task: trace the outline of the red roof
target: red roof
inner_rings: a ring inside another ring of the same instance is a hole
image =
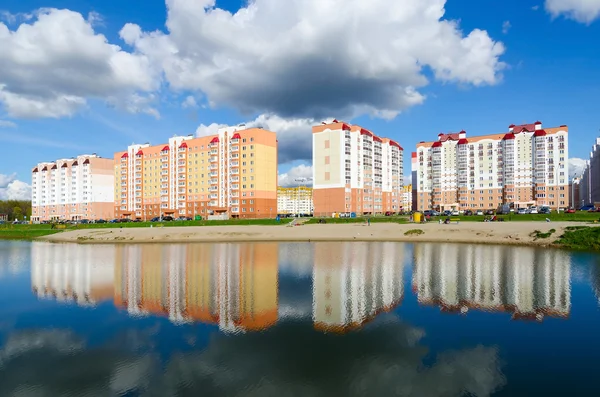
[[[468,144],[468,140],[464,138],[460,139],[459,139],[458,143],[459,145]]]
[[[35,173],[39,172],[38,171],[38,168],[36,168],[38,167],[34,168],[32,172]]]
[[[143,151],[140,149],[136,154],[136,156],[143,156]]]
[[[514,126],[513,133],[528,132],[534,132],[535,130],[535,124],[526,124],[524,125]]]
[[[78,162],[76,161],[75,160],[72,164],[72,166],[78,166]]]
[[[186,148],[188,147],[186,142],[182,142],[180,146],[178,147],[181,148]]]
[[[509,125],[509,128],[514,128],[515,126],[516,125],[513,124]]]
[[[567,125],[560,125],[561,129],[563,127],[567,127]]]
[[[64,164],[60,167],[62,168],[66,168],[67,167],[67,163],[62,163]]]
[[[128,153],[126,152],[121,156],[122,160],[124,158],[128,158]]]
[[[545,130],[541,129],[542,130],[538,130],[534,133],[534,137],[538,137],[545,136],[546,134]]]
[[[335,119],[331,122],[334,123],[338,123],[338,121],[339,120]]]
[[[168,145],[167,145],[163,147],[161,151],[169,151],[170,149]]]
[[[510,133],[506,134],[503,138],[503,140],[513,140],[515,139],[515,135],[513,133]]]
[[[42,171],[47,171],[47,167],[45,165],[44,168],[43,167]]]
[[[56,170],[58,168],[57,165],[53,165],[51,169],[52,170]]]
[[[219,143],[219,139],[218,137],[214,137],[211,141],[210,144]]]
[[[440,140],[441,142],[445,142],[449,140],[459,140],[459,133],[452,133],[448,134],[442,134],[437,136],[441,137]]]
[[[440,147],[442,146],[442,142],[441,141],[437,141],[433,143],[432,147]]]
[[[241,139],[241,137],[239,133],[235,133],[232,137],[231,139],[233,140],[234,139],[239,139],[237,140]]]
[[[389,143],[391,146],[395,146],[399,148],[401,150],[402,150],[401,146],[396,142],[392,140],[390,140]]]
[[[346,130],[350,131],[351,129],[352,128],[348,125],[344,123],[343,125],[342,123],[342,130]]]
[[[373,136],[373,140],[377,142],[380,142],[381,144],[382,140],[382,139],[376,136]]]
[[[416,158],[417,157],[417,153],[416,152],[412,152],[411,155],[412,158]]]
[[[537,125],[541,125],[542,123],[539,121],[537,121],[533,124]]]
[[[374,135],[369,131],[365,129],[361,128],[360,133],[361,135],[365,135],[372,136]]]
[[[84,164],[89,164],[90,163],[89,159],[86,158],[83,163]]]

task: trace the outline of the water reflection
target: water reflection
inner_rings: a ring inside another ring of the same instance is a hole
[[[472,309],[484,310],[494,312],[512,312],[512,319],[533,319],[541,322],[545,316],[558,317],[568,317],[571,306],[571,286],[570,282],[571,266],[569,254],[563,251],[549,250],[536,250],[528,248],[514,248],[508,249],[500,246],[419,244],[414,250],[413,290],[417,295],[419,303],[426,305],[439,305],[443,311],[465,313]]]

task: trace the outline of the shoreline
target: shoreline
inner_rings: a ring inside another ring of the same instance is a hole
[[[457,224],[441,224],[437,223],[417,224],[373,223],[369,226],[362,224],[317,224],[294,226],[267,226],[263,225],[241,226],[204,226],[100,229],[86,229],[63,232],[37,238],[33,240],[60,243],[97,244],[128,244],[171,243],[175,244],[194,243],[273,242],[346,242],[350,241],[373,242],[412,242],[486,244],[549,247],[558,247],[554,243],[569,226],[584,226],[595,227],[595,225],[578,222],[532,222],[465,222]],[[552,229],[556,230],[547,238],[537,238],[533,235],[536,231],[547,233]],[[414,229],[423,230],[423,235],[407,235],[403,233]]]

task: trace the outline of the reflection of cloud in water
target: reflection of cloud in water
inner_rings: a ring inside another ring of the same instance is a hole
[[[279,272],[282,274],[303,278],[312,276],[312,271],[314,256],[314,244],[308,243],[279,243]]]
[[[30,242],[14,241],[0,241],[0,279],[10,275],[15,275],[24,271],[30,262]]]
[[[50,396],[70,394],[77,395],[112,395],[137,390],[141,395],[162,396],[178,395],[183,396],[226,396],[230,395],[263,396],[399,395],[404,396],[456,396],[465,394],[487,396],[504,385],[496,348],[479,347],[440,354],[431,366],[421,364],[429,349],[419,344],[424,335],[423,331],[401,322],[394,315],[385,315],[358,332],[351,332],[343,336],[313,331],[311,321],[284,323],[263,332],[233,335],[217,334],[205,350],[187,354],[175,353],[162,371],[156,355],[136,356],[122,343],[110,343],[103,347],[87,347],[71,333],[60,331],[22,333],[11,337],[0,352],[0,395],[18,394]]]
[[[359,395],[452,396],[468,393],[480,396],[489,395],[505,383],[499,367],[497,349],[482,347],[441,354],[433,365],[424,368],[422,361],[428,349],[418,344],[424,332],[402,323],[391,315],[380,319],[358,332],[351,332],[342,337],[332,334],[309,331],[313,326],[308,322],[301,325],[286,323],[261,333],[233,336],[217,335],[204,352],[173,357],[167,367],[161,390],[162,395],[296,395],[300,396]]]

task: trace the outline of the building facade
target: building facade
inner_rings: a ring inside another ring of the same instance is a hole
[[[83,155],[70,159],[62,159],[52,162],[39,163],[32,171],[32,222],[37,223],[44,221],[48,221],[92,219],[109,219],[114,217],[114,160],[103,158],[93,155]]]
[[[595,205],[596,203],[600,203],[600,138],[596,138],[595,142],[590,153],[590,157],[583,172],[579,181],[579,204],[576,206],[577,208],[584,205]]]
[[[144,220],[160,216],[185,216],[189,217],[218,215],[236,218],[264,218],[277,216],[277,142],[275,133],[258,128],[246,129],[240,126],[221,128],[216,135],[200,137],[188,136],[177,136],[170,138],[166,144],[152,146],[148,144],[128,146],[127,150],[115,153],[115,164],[114,168],[115,182],[114,209],[118,217]]]
[[[312,215],[314,210],[313,199],[313,192],[312,188],[303,186],[288,188],[278,187],[277,196],[277,210],[278,214],[308,215]]]
[[[571,208],[580,208],[582,205],[581,194],[580,196],[581,190],[581,185],[580,185],[582,178],[580,177],[574,177],[569,184],[570,197],[569,206]]]
[[[396,142],[386,138],[380,138],[362,127],[334,120],[334,122],[313,127],[313,197],[316,216],[330,216],[335,213],[378,214],[389,212],[400,212],[402,208],[403,176],[403,148]]]
[[[403,208],[406,212],[412,210],[413,202],[413,197],[412,184],[410,185],[404,186],[402,196],[402,202]]]
[[[465,131],[449,134],[439,134],[437,141],[417,143],[417,150],[413,155],[413,170],[416,174],[417,210],[435,209],[440,210],[495,209],[502,204],[512,205],[516,208],[534,206],[547,206],[553,208],[566,208],[569,202],[568,175],[568,126],[542,129],[542,123],[538,121],[532,124],[518,125],[510,125],[508,132],[467,138]]]

